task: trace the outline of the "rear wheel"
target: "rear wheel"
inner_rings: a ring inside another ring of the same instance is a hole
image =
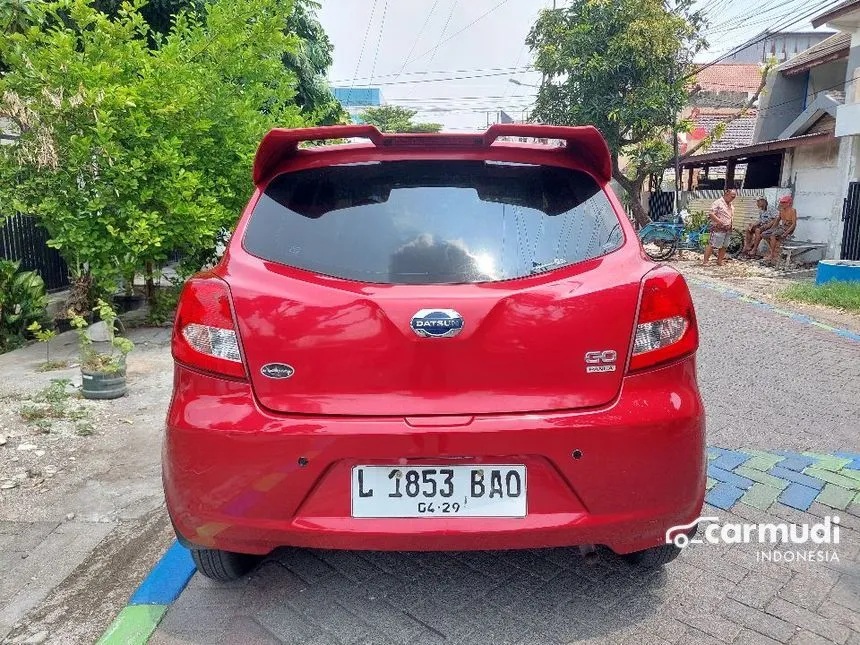
[[[655,261],[662,261],[667,260],[673,256],[676,250],[677,242],[676,238],[652,238],[643,240],[643,248],[648,257]]]
[[[664,544],[659,546],[636,552],[622,556],[629,562],[643,568],[655,568],[660,567],[676,559],[682,550],[673,544]]]
[[[731,233],[727,249],[728,254],[732,257],[738,256],[743,249],[745,242],[743,233],[737,230],[733,230]]]
[[[191,550],[192,558],[199,572],[210,579],[225,582],[235,580],[245,575],[255,568],[260,559],[256,556],[212,549],[195,549]]]

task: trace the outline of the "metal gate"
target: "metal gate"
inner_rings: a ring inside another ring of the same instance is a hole
[[[47,290],[51,291],[65,289],[69,284],[68,266],[56,249],[47,246],[48,234],[46,230],[40,227],[34,217],[17,214],[6,218],[0,217],[0,259],[20,260],[22,270],[34,270],[43,278]]]
[[[847,196],[844,200],[842,217],[843,223],[843,233],[841,249],[841,259],[846,260],[860,261],[860,182],[850,182]]]

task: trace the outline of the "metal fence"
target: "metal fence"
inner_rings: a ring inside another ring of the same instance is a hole
[[[21,261],[21,270],[34,270],[42,277],[49,292],[66,288],[69,284],[69,274],[67,265],[57,250],[47,246],[48,234],[46,230],[40,227],[34,217],[19,214],[0,219],[0,258]]]

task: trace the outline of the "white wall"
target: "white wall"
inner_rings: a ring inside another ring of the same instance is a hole
[[[824,91],[843,91],[845,87],[847,64],[845,60],[840,60],[817,66],[812,68],[809,72],[809,76],[807,98],[806,104],[809,105],[815,98],[818,93]]]
[[[795,148],[793,154],[791,176],[795,186],[795,194],[794,205],[798,213],[798,224],[795,234],[797,240],[820,242],[831,242],[831,220],[834,212],[840,210],[845,186],[841,185],[837,161],[839,156],[839,140],[835,139],[820,144]]]

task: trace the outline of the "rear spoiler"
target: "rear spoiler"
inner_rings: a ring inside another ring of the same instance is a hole
[[[582,158],[590,170],[602,181],[610,181],[612,174],[610,151],[600,132],[594,126],[554,126],[530,124],[494,124],[483,133],[467,134],[445,133],[421,134],[383,134],[374,125],[342,125],[295,129],[273,129],[264,136],[258,148],[253,165],[253,178],[255,185],[263,182],[283,160],[297,153],[300,142],[355,138],[366,138],[377,148],[424,146],[447,147],[490,147],[499,137],[523,137],[543,139],[556,139],[566,141],[565,152]]]

